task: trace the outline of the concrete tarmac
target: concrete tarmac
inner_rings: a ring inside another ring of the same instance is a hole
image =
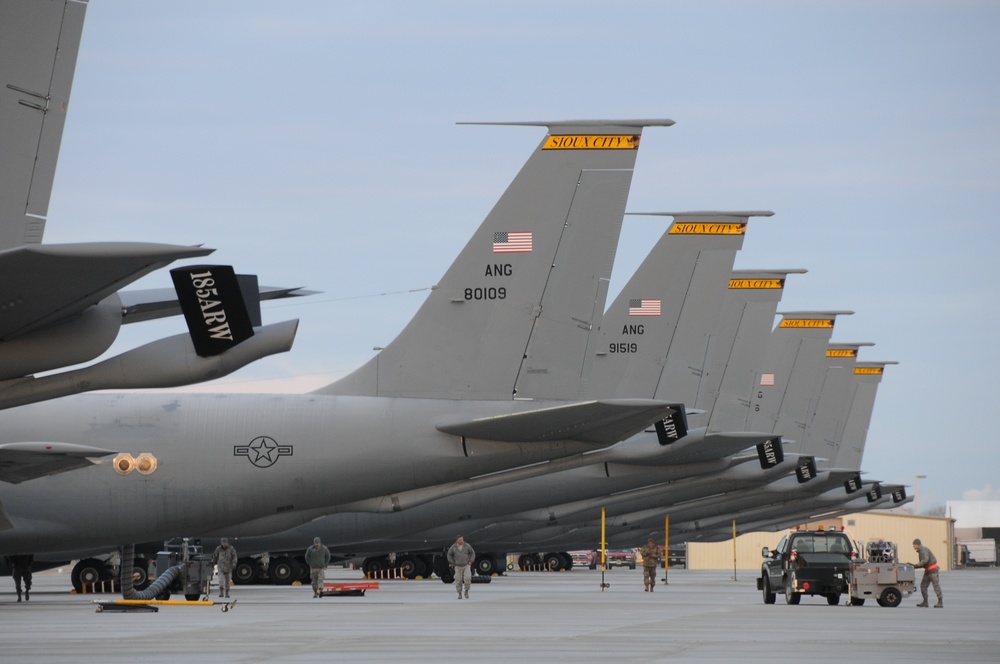
[[[226,613],[218,606],[160,606],[158,613],[95,612],[94,600],[115,597],[71,594],[68,570],[37,574],[30,602],[17,604],[11,579],[0,579],[0,663],[213,661],[218,662],[600,662],[859,662],[1000,662],[1000,569],[970,569],[941,573],[946,608],[917,608],[919,590],[896,608],[882,608],[870,600],[863,607],[828,606],[824,598],[804,598],[799,606],[763,604],[752,571],[707,571],[670,570],[669,585],[658,584],[653,594],[642,591],[642,570],[615,569],[604,576],[610,587],[601,592],[601,571],[578,569],[566,573],[512,572],[487,584],[473,584],[470,599],[457,600],[454,588],[437,580],[386,581],[363,597],[313,597],[309,586],[235,586],[230,594],[239,603]],[[360,581],[362,573],[335,567],[329,570],[327,581]]]

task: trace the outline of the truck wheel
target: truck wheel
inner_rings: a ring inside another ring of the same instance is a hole
[[[832,593],[826,596],[828,605],[835,606],[839,604],[840,598],[840,594]]]
[[[786,581],[784,590],[786,603],[790,605],[798,605],[801,599],[801,595],[793,591],[794,581],[791,577]]]
[[[766,575],[762,577],[762,586],[763,602],[766,604],[775,604],[776,598],[776,594],[771,590],[768,577]]]
[[[902,600],[902,594],[897,588],[893,587],[885,588],[880,596],[878,601],[881,606],[892,608],[899,606]]]

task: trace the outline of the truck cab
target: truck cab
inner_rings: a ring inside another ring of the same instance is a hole
[[[799,604],[802,595],[819,595],[825,597],[831,606],[839,603],[841,594],[848,592],[849,574],[852,561],[858,557],[857,548],[852,539],[844,532],[832,530],[813,530],[809,531],[795,531],[784,536],[774,550],[762,549],[763,562],[757,584],[765,604],[774,604],[778,591],[783,593],[788,604]]]

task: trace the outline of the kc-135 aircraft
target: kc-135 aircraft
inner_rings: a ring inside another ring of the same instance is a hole
[[[53,442],[88,446],[114,452],[88,467],[15,485],[0,483],[0,553],[74,551],[116,543],[154,541],[181,533],[218,531],[238,523],[419,488],[604,447],[623,440],[677,412],[679,406],[655,399],[514,400],[534,334],[546,325],[575,327],[603,309],[603,283],[609,278],[637,149],[644,126],[670,126],[670,120],[600,120],[516,123],[550,130],[410,323],[375,359],[338,383],[305,395],[187,394],[109,394],[81,395],[0,411],[0,445]],[[560,349],[582,364],[586,338]],[[538,349],[535,360],[546,363],[545,349]],[[553,292],[567,296],[548,305]]]

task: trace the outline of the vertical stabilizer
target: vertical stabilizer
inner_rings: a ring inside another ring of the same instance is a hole
[[[779,302],[782,296],[788,274],[806,273],[805,269],[781,269],[777,270],[735,270],[731,275],[717,330],[712,334],[706,378],[702,382],[694,407],[706,411],[694,421],[708,421],[708,432],[740,431],[748,421],[750,402],[761,357],[764,357]]]
[[[512,399],[517,378],[536,323],[562,332],[554,360],[580,367],[595,311],[599,311],[619,236],[621,219],[643,126],[670,126],[670,120],[599,121],[507,123],[546,126],[550,130],[405,329],[373,359],[345,378],[322,389],[319,393],[430,398]],[[552,343],[539,341],[536,345],[552,352]],[[552,363],[548,371],[568,372]]]
[[[741,248],[749,216],[771,216],[772,212],[679,212],[653,214],[671,216],[675,219],[606,312],[600,333],[595,336],[594,361],[586,391],[589,396],[651,397],[694,403],[706,358],[709,334],[715,327],[736,253]]]
[[[69,0],[62,2],[40,2],[36,0],[4,0],[0,5],[0,250],[24,244],[40,243],[42,239],[85,16],[86,3]]]
[[[849,410],[837,454],[833,462],[836,467],[845,468],[860,468],[864,449],[878,388],[886,366],[898,363],[893,361],[883,362],[860,361],[855,364],[850,389]]]
[[[782,314],[782,319],[771,333],[763,361],[758,369],[750,404],[747,430],[775,432],[790,440],[802,440],[807,419],[819,394],[824,373],[824,357],[838,315],[850,315],[846,310],[825,312],[791,312]]]
[[[825,373],[819,396],[808,420],[802,445],[799,451],[830,461],[836,456],[850,406],[850,390],[859,349],[864,346],[872,346],[872,343],[831,343],[826,350],[824,359]]]

